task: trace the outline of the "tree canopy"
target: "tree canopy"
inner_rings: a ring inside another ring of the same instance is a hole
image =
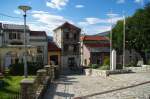
[[[126,49],[130,50],[133,49],[138,52],[141,56],[143,58],[144,62],[146,62],[145,57],[145,52],[150,50],[150,3],[148,3],[148,5],[147,3],[143,9],[139,9],[135,12],[133,16],[129,17],[126,18],[126,41],[125,46],[126,44]],[[122,53],[123,45],[123,20],[119,20],[113,29],[112,42],[113,40],[113,48],[117,50],[120,53]]]

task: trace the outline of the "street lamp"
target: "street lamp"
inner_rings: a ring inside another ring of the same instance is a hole
[[[28,77],[27,64],[27,56],[26,58],[27,52],[27,43],[26,36],[27,38],[26,29],[26,12],[32,8],[28,6],[20,5],[22,6],[17,7],[24,12],[24,16],[23,14],[24,20],[24,75],[26,79]]]

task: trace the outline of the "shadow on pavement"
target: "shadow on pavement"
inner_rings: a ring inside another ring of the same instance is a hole
[[[68,70],[65,74],[61,75],[60,75],[59,79],[54,80],[51,84],[50,83],[47,91],[45,94],[43,99],[72,99],[75,95],[70,92],[70,88],[72,84],[73,86],[73,83],[77,83],[79,82],[75,80],[77,79],[71,76],[72,75],[78,75],[78,73],[73,72],[69,70],[69,72]],[[80,72],[79,74],[81,74]]]

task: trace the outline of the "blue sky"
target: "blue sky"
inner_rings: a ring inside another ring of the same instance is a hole
[[[124,12],[126,16],[131,16],[136,10],[137,9],[142,7],[145,3],[150,1],[150,0],[1,0],[0,12],[0,17],[0,21],[4,23],[23,24],[23,18],[22,16],[23,12],[17,9],[19,8],[16,8],[20,5],[28,5],[32,7],[32,10],[28,11],[27,18],[27,23],[30,27],[31,30],[39,30],[46,31],[48,35],[52,35],[52,30],[66,21],[68,21],[73,24],[76,25],[81,28],[83,33],[90,34],[94,34],[110,30],[111,21],[111,19],[114,25],[118,19],[119,20],[122,19],[123,15],[123,11]],[[1,14],[5,14],[18,18],[12,18],[4,16],[1,15]]]

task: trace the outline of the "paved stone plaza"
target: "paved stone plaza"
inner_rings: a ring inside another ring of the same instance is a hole
[[[82,75],[77,75],[61,76],[61,78],[60,79],[53,82],[53,84],[50,84],[50,86],[46,94],[44,99],[72,99],[76,97],[82,97],[81,99],[147,99],[149,98],[145,98],[150,94],[150,73],[129,73],[131,74],[126,74],[112,75],[106,78],[98,77],[94,77]],[[77,98],[79,99],[81,98]]]

